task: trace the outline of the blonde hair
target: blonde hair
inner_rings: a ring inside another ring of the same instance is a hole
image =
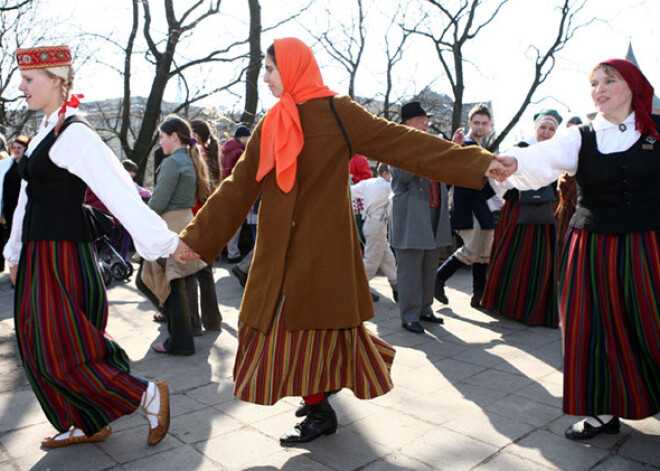
[[[54,78],[62,80],[61,91],[63,104],[67,102],[73,88],[75,72],[72,66],[61,66],[59,67],[55,67],[39,69],[37,70],[41,70],[50,78]],[[63,123],[66,117],[64,113],[58,117],[59,118],[55,129],[59,129]]]
[[[188,147],[190,156],[196,172],[197,182],[197,198],[200,203],[204,203],[208,197],[210,192],[208,171],[207,166],[201,155],[200,148],[197,143],[191,144],[190,140],[192,137],[192,131],[189,123],[185,120],[176,115],[168,115],[165,120],[160,126],[161,131],[169,135],[176,133],[181,143]]]

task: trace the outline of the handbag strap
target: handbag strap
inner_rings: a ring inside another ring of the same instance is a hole
[[[341,130],[348,147],[349,155],[349,161],[353,156],[352,147],[347,133],[339,117],[334,105],[333,96],[329,96],[329,102],[331,110]]]

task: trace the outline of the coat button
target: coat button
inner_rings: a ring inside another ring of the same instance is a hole
[[[291,227],[294,228],[296,224],[295,221],[292,221],[291,223]]]

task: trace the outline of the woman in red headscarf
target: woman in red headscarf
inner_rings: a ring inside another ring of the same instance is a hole
[[[395,350],[364,327],[363,322],[375,316],[352,212],[349,185],[349,160],[356,152],[435,180],[477,188],[485,183],[484,174],[494,165],[491,154],[477,147],[462,148],[450,142],[373,116],[347,97],[339,97],[325,86],[311,49],[296,38],[277,39],[266,55],[264,81],[279,100],[255,129],[231,176],[225,179],[181,235],[184,241],[207,261],[213,260],[242,223],[258,195],[262,192],[255,252],[240,311],[237,355],[234,370],[235,396],[246,401],[269,406],[285,396],[304,396],[308,417],[280,439],[283,446],[307,441],[336,431],[337,420],[324,392],[348,387],[361,400],[383,395],[393,387],[389,372]]]
[[[558,301],[564,336],[564,411],[569,414],[590,416],[569,427],[564,434],[571,439],[588,439],[601,432],[613,434],[620,431],[620,418],[642,419],[660,412],[660,204],[660,132],[660,117],[651,114],[653,88],[636,66],[627,60],[613,59],[598,64],[590,74],[593,101],[599,113],[590,125],[571,127],[564,136],[516,152],[514,157],[499,157],[512,175],[509,179],[518,189],[536,188],[554,180],[564,171],[576,176],[578,187],[577,207],[565,239],[560,259]]]

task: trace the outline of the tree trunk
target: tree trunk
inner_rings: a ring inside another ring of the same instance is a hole
[[[248,0],[250,12],[250,33],[249,37],[250,51],[250,61],[246,73],[246,88],[245,107],[241,118],[241,122],[249,126],[254,125],[258,101],[258,83],[261,66],[262,57],[261,44],[261,12],[260,5],[258,0]]]

